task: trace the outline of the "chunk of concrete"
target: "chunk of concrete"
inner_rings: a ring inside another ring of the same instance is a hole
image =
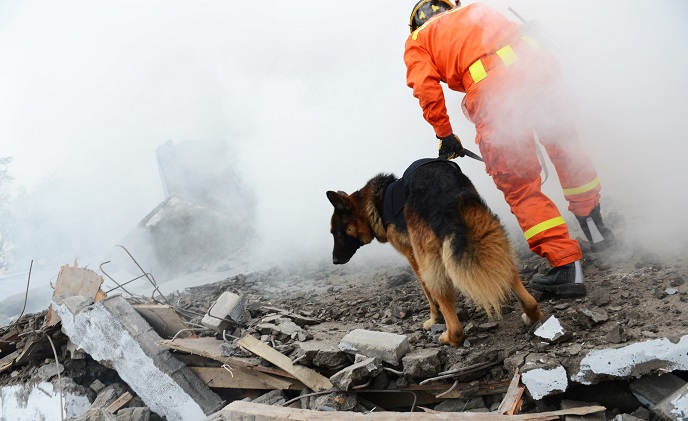
[[[335,345],[319,341],[309,341],[305,342],[299,342],[295,343],[297,350],[296,352],[297,358],[304,356],[303,360],[301,364],[307,365],[311,364],[316,367],[331,368],[339,367],[349,362],[349,357],[345,353],[338,349]]]
[[[556,317],[552,315],[537,329],[535,330],[534,334],[539,337],[551,343],[555,343],[565,338],[567,334],[559,321]]]
[[[660,417],[660,418],[668,420],[688,420],[688,385],[685,385],[657,404],[651,411]]]
[[[41,382],[33,384],[25,384],[5,386],[0,388],[0,419],[13,421],[60,420],[60,402],[63,401],[65,418],[71,418],[76,417],[88,410],[91,405],[91,400],[89,391],[78,385],[70,378],[62,377],[62,391],[56,377],[52,382]]]
[[[652,408],[665,398],[684,386],[687,382],[672,373],[667,373],[662,375],[652,375],[644,376],[630,383],[629,387],[631,391],[642,404],[648,408]]]
[[[243,323],[246,319],[246,311],[247,298],[228,291],[222,293],[204,316],[201,322],[205,327],[219,331],[225,330],[231,323],[227,318],[238,323]]]
[[[533,399],[538,400],[550,395],[565,392],[568,386],[568,376],[565,369],[559,361],[545,354],[538,354],[534,353],[528,355],[522,369],[521,381],[525,385]]]
[[[436,376],[441,369],[442,365],[440,357],[442,351],[438,348],[430,348],[428,349],[422,349],[413,351],[409,353],[402,358],[403,371],[405,375],[416,378],[431,377]]]
[[[364,380],[376,376],[382,372],[383,368],[382,361],[377,357],[371,357],[367,358],[364,358],[360,361],[352,365],[341,370],[330,377],[330,380],[333,385],[339,389],[346,391],[355,383],[360,383]]]
[[[572,381],[584,384],[591,384],[610,379],[626,379],[662,371],[667,372],[678,370],[688,370],[688,335],[680,338],[679,342],[673,342],[666,338],[634,343],[624,347],[593,350],[583,357],[579,366],[579,371],[571,376]]]
[[[392,333],[359,329],[355,329],[343,337],[339,344],[339,349],[350,354],[362,354],[369,357],[378,357],[383,361],[393,365],[399,365],[400,360],[410,349],[410,345],[406,336]]]
[[[60,302],[54,301],[53,306],[62,320],[62,329],[75,344],[86,352],[95,360],[115,369],[123,381],[156,413],[165,417],[170,421],[181,420],[202,419],[205,415],[213,413],[223,406],[225,402],[196,377],[188,367],[173,357],[167,349],[159,348],[156,344],[161,338],[123,297],[119,296],[108,297],[92,305],[84,306],[84,298],[79,296],[66,298]]]

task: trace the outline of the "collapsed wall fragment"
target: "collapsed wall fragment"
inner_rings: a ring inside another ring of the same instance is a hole
[[[122,296],[109,297],[94,304],[80,295],[53,301],[53,307],[62,320],[62,329],[77,346],[96,360],[115,369],[123,380],[134,390],[153,411],[164,416],[169,420],[197,420],[220,409],[224,405],[223,401],[194,375],[189,368],[172,356],[169,351],[158,347],[155,343],[162,339]]]

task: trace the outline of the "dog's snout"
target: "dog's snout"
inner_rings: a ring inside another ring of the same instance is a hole
[[[344,259],[336,257],[338,256],[333,256],[333,260],[332,258],[333,264],[337,265],[340,264],[344,264],[348,262],[350,260],[348,259]]]

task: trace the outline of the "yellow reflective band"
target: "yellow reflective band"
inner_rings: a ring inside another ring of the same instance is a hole
[[[495,52],[499,56],[505,66],[508,66],[519,60],[518,57],[512,48],[508,45]]]
[[[521,38],[533,48],[535,49],[540,48],[540,45],[538,41],[527,35],[523,35]]]
[[[574,188],[567,189],[563,189],[564,196],[569,196],[584,193],[592,190],[600,184],[599,179],[595,178],[594,180],[582,186]]]
[[[487,73],[481,61],[482,60],[478,60],[469,67],[469,71],[475,83],[477,83],[484,79],[487,75]]]
[[[563,217],[559,216],[543,222],[536,225],[524,232],[525,239],[528,240],[534,236],[546,230],[554,227],[560,225],[565,224]]]

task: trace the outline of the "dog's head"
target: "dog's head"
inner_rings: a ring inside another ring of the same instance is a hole
[[[327,196],[334,207],[334,212],[331,219],[331,227],[330,231],[334,238],[333,259],[333,264],[342,264],[347,263],[360,247],[372,241],[372,235],[369,226],[361,209],[361,206],[355,197],[356,193],[349,195],[341,191],[337,192],[331,191],[327,191]]]

